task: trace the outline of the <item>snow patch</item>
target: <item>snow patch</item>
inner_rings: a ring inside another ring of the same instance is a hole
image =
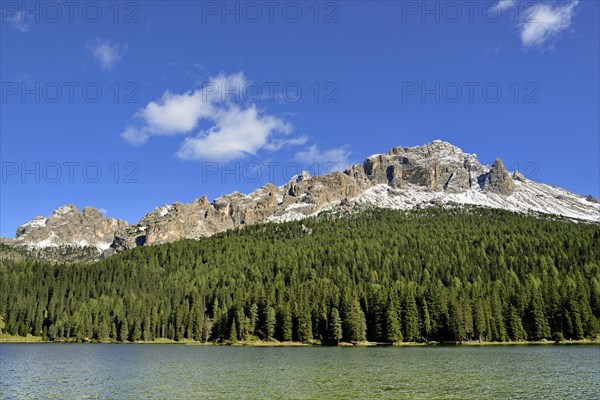
[[[53,216],[60,216],[68,214],[72,212],[78,212],[78,208],[72,205],[65,205],[60,207],[53,212]]]
[[[557,215],[594,222],[600,222],[600,205],[585,203],[582,197],[571,194],[565,190],[530,181],[525,184],[515,181],[516,191],[509,196],[486,192],[479,189],[471,189],[461,193],[455,193],[433,192],[416,188],[397,190],[383,184],[372,187],[356,198],[354,202],[359,205],[404,210],[413,208],[418,205],[422,207],[451,204],[455,203],[501,209],[517,212],[537,212]]]
[[[22,226],[25,227],[33,227],[37,228],[40,227],[45,227],[47,219],[48,218],[46,218],[42,216],[39,216],[32,219],[32,220]]]
[[[157,208],[157,211],[159,211],[159,215],[162,217],[166,216],[170,211],[172,209],[172,205],[165,205],[165,206]]]
[[[274,215],[272,215],[267,218],[267,222],[273,222],[280,223],[292,221],[298,221],[306,218],[310,216],[305,214],[304,214],[293,211],[289,211],[282,214]]]
[[[305,203],[295,203],[286,207],[286,211],[289,211],[294,209],[310,207],[314,206],[313,204]]]

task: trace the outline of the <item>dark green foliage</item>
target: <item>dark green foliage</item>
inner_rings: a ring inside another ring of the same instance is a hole
[[[342,322],[338,310],[334,307],[331,312],[330,320],[329,325],[330,333],[329,338],[334,341],[339,345],[339,343],[342,338]]]
[[[434,340],[441,341],[481,340],[485,341],[530,340],[594,337],[600,333],[600,258],[598,225],[519,215],[504,211],[480,209],[433,209],[409,212],[378,210],[345,217],[328,216],[296,222],[252,226],[197,241],[187,240],[165,245],[143,247],[91,264],[56,265],[35,259],[4,259],[0,268],[0,316],[4,324],[3,331],[12,334],[37,334],[52,339],[136,341],[160,338],[226,341],[244,340],[351,341],[367,340],[385,342]]]
[[[387,331],[386,340],[391,343],[401,342],[403,339],[403,337],[396,307],[391,303],[386,311],[386,323]]]
[[[233,342],[236,342],[238,339],[238,334],[235,318],[233,318],[232,321],[231,328],[230,326],[229,340]]]
[[[343,325],[344,337],[352,341],[362,341],[366,340],[366,324],[365,315],[358,300],[354,299],[343,308]]]
[[[286,303],[279,306],[279,309],[277,313],[276,334],[276,339],[280,341],[292,341],[292,317],[290,309],[289,304]]]
[[[412,294],[408,294],[405,300],[403,305],[402,320],[403,336],[405,340],[410,342],[419,340],[418,315],[417,308],[415,300]]]

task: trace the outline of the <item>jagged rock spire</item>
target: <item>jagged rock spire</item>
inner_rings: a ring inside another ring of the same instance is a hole
[[[437,204],[465,203],[521,211],[533,210],[595,221],[599,220],[600,204],[560,189],[528,180],[516,172],[511,176],[500,159],[496,159],[491,167],[482,165],[475,154],[464,153],[460,148],[443,141],[434,141],[425,145],[412,147],[395,147],[387,153],[371,155],[361,164],[356,164],[345,171],[312,177],[305,171],[282,186],[268,184],[247,195],[236,192],[221,196],[211,203],[205,196],[189,204],[175,203],[161,207],[147,214],[135,225],[105,217],[97,210],[85,207],[81,213],[75,205],[66,205],[56,210],[49,218],[37,217],[18,229],[15,243],[42,247],[62,244],[85,243],[103,248],[111,244],[107,254],[143,245],[169,242],[185,238],[199,238],[242,226],[271,221],[279,222],[304,218],[327,210],[349,212],[366,207],[409,209]]]

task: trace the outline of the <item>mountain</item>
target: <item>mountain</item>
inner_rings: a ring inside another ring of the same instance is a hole
[[[195,239],[207,237],[226,230],[259,223],[298,220],[325,212],[352,212],[365,209],[384,208],[404,210],[444,205],[475,205],[525,213],[536,212],[592,222],[600,222],[600,204],[595,199],[574,194],[566,190],[529,180],[517,171],[509,173],[500,159],[496,159],[492,165],[482,165],[475,154],[466,153],[456,146],[438,140],[421,146],[411,147],[395,147],[385,154],[376,154],[342,172],[334,172],[324,175],[311,177],[306,171],[281,186],[268,184],[247,195],[236,192],[216,198],[212,203],[204,196],[188,204],[178,203],[162,206],[144,216],[138,223],[131,225],[123,221],[105,217],[97,210],[87,206],[80,212],[74,205],[66,205],[56,210],[49,218],[37,217],[18,228],[15,239],[2,239],[7,245],[39,250],[62,248],[94,249],[100,255],[105,256],[144,245],[172,242],[184,238]]]

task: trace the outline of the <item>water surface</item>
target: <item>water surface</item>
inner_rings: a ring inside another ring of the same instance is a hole
[[[522,346],[382,348],[186,346],[175,344],[1,344],[0,349],[0,397],[7,399],[267,399],[506,399],[599,399],[600,346]]]

